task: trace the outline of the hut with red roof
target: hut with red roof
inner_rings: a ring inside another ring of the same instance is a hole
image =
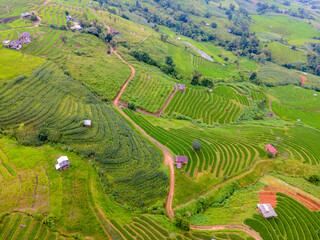
[[[278,154],[278,152],[274,147],[273,145],[269,144],[268,143],[265,147],[265,150],[270,152],[276,155]]]

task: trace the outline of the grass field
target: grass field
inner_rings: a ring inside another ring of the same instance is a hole
[[[123,84],[130,75],[130,68],[113,54],[114,55],[107,55],[107,47],[104,42],[94,36],[88,34],[74,33],[70,34],[65,44],[62,44],[60,52],[52,59],[61,66],[66,73],[76,80],[88,86],[92,92],[104,99],[111,102],[114,98]]]
[[[136,63],[135,67],[137,72],[134,79],[130,83],[121,97],[121,100],[125,102],[134,102],[136,106],[140,107],[145,110],[154,113],[158,112],[164,104],[172,91],[173,93],[175,83],[172,78],[165,74],[160,71],[155,67],[153,67],[143,64]]]
[[[221,85],[213,89],[213,92],[211,93],[207,90],[199,90],[188,87],[185,92],[178,91],[173,98],[165,111],[168,115],[172,115],[174,113],[179,113],[185,116],[202,121],[204,123],[211,125],[218,122],[223,124],[226,123],[235,122],[243,106],[249,106],[250,104],[246,95],[242,95],[237,92],[231,87]]]
[[[20,75],[24,74],[28,75],[32,73],[35,69],[41,65],[44,61],[43,59],[36,57],[22,54],[22,53],[12,50],[4,48],[3,48],[1,49],[0,50],[0,69],[1,67],[0,76],[0,82],[2,82],[10,80]]]
[[[318,231],[320,227],[320,218],[319,213],[315,211],[311,211],[306,207],[300,203],[284,194],[278,193],[279,197],[277,199],[278,202],[275,210],[279,217],[274,218],[266,219],[260,215],[256,214],[251,218],[245,220],[245,224],[249,225],[251,227],[259,233],[263,239],[289,239],[319,239]]]
[[[254,20],[254,24],[250,28],[251,31],[256,33],[261,32],[270,32],[278,34],[288,40],[289,44],[294,45],[302,45],[306,42],[320,42],[309,38],[315,36],[320,36],[320,33],[315,30],[311,26],[304,22],[301,22],[290,17],[284,16],[279,16],[257,15],[251,15],[252,19]]]

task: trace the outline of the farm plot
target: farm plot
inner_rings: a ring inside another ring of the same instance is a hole
[[[112,194],[116,200],[138,208],[142,208],[154,203],[166,196],[168,183],[168,176],[161,170],[162,157],[159,151],[152,146],[130,128],[126,122],[108,106],[100,101],[89,92],[86,87],[64,74],[58,66],[53,64],[46,64],[36,71],[29,77],[20,77],[8,83],[0,88],[0,127],[5,128],[19,128],[21,132],[17,136],[23,144],[42,145],[35,130],[45,128],[49,135],[54,132],[52,140],[63,143],[87,156],[94,154],[99,165],[111,180],[101,175],[101,181],[106,185],[105,190]],[[82,127],[84,119],[90,119],[94,122],[91,128]],[[126,180],[130,178],[130,185]]]
[[[191,55],[191,61],[193,64],[194,68],[198,70],[205,76],[216,78],[230,78],[235,75],[235,66],[232,64],[226,64],[225,66],[222,64],[211,62],[201,57]]]
[[[31,43],[25,46],[22,50],[25,53],[30,54],[36,56],[42,56],[44,57],[49,56],[53,56],[58,53],[59,50],[61,46],[62,40],[61,41],[62,36],[66,35],[67,33],[63,31],[50,29],[47,29],[47,30],[44,35],[43,35],[37,39],[36,39]]]
[[[125,113],[144,129],[148,134],[170,149],[175,155],[188,155],[189,161],[185,169],[192,177],[199,172],[207,171],[212,173],[217,177],[221,177],[225,176],[229,177],[244,171],[252,166],[255,160],[267,157],[263,147],[268,143],[272,142],[283,156],[291,157],[309,164],[318,165],[319,161],[320,151],[313,145],[317,140],[319,136],[318,131],[312,129],[300,127],[294,127],[284,130],[281,128],[272,128],[260,126],[233,126],[209,129],[205,129],[192,127],[185,127],[178,129],[169,128],[168,130],[152,124],[140,115],[125,108]],[[192,143],[194,139],[198,139],[202,144],[201,151],[195,152],[192,148]],[[308,140],[302,137],[308,134]]]
[[[271,88],[269,90],[272,95],[279,100],[282,105],[289,106],[304,110],[315,111],[319,111],[320,109],[320,98],[319,100],[320,95],[318,92],[301,88],[301,87],[290,85],[286,85],[288,86],[283,86]]]
[[[275,86],[291,84],[299,85],[299,84],[301,80],[301,76],[296,71],[285,68],[272,63],[267,63],[261,67],[258,73],[259,78],[268,86]]]
[[[132,223],[124,225],[121,225],[114,220],[109,220],[113,225],[114,229],[122,239],[132,240],[137,239],[141,239],[164,240],[169,239],[186,240],[190,240],[213,239],[234,239],[243,240],[247,237],[245,233],[235,232],[210,232],[202,233],[198,232],[178,233],[172,233],[148,216],[134,217]]]
[[[211,125],[218,122],[223,124],[226,123],[235,122],[243,106],[249,106],[250,104],[247,96],[237,93],[233,88],[226,86],[221,85],[213,89],[213,93],[211,93],[206,90],[199,90],[191,88],[187,88],[185,92],[177,92],[164,112],[170,115],[174,113],[179,113],[183,115],[191,118],[200,120],[206,124]]]
[[[319,37],[320,33],[313,29],[311,25],[307,24],[306,22],[302,22],[298,21],[293,18],[285,16],[252,15],[254,16],[251,16],[255,23],[250,27],[250,31],[258,33],[259,32],[269,32],[277,34],[287,39],[291,45],[302,45],[306,42],[320,42],[317,40],[310,39],[315,36]]]
[[[166,75],[162,73],[158,70],[154,68],[149,68],[150,72],[144,71],[136,68],[137,72],[134,79],[130,83],[121,97],[121,100],[125,102],[133,102],[136,106],[140,107],[145,110],[153,113],[157,113],[161,108],[164,104],[171,93],[174,89],[175,82],[170,78]]]
[[[297,61],[302,62],[306,62],[307,58],[306,55],[298,50],[297,50],[290,49],[290,47],[277,42],[273,42],[269,44],[268,43],[268,47],[271,51],[272,55],[272,59],[280,64],[288,63]]]
[[[0,238],[3,239],[48,239],[53,240],[61,236],[60,235],[52,232],[47,226],[40,222],[35,220],[31,217],[30,217],[25,214],[14,213],[4,217],[1,219],[2,223],[0,229]]]
[[[22,13],[28,11],[33,6],[30,4],[36,4],[40,5],[43,1],[42,0],[28,1],[30,0],[22,1],[17,0],[13,0],[11,1],[1,1],[0,4],[0,14],[1,18],[15,17],[20,15]]]
[[[320,216],[319,212],[311,211],[306,207],[297,201],[282,193],[277,193],[278,197],[277,200],[278,202],[276,206],[275,210],[279,217],[275,217],[267,219],[264,218],[260,215],[256,214],[251,218],[245,220],[245,224],[246,224],[258,232],[259,232],[262,238],[265,239],[275,240],[282,239],[294,240],[295,239],[310,239],[314,240],[319,239],[318,231],[320,228]]]

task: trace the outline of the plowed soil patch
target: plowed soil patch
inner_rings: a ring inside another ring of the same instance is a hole
[[[278,187],[269,186],[262,189],[264,190],[258,193],[259,201],[260,204],[265,203],[269,203],[274,207],[276,206],[277,202],[276,198],[277,198],[276,192],[281,192],[295,199],[313,211],[319,211],[320,209],[320,203],[313,200],[297,192],[293,191],[289,191]]]

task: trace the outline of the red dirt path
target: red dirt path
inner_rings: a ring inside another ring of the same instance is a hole
[[[320,209],[320,203],[313,200],[293,190],[294,191],[290,191],[277,187],[269,186],[262,189],[264,190],[258,193],[259,200],[259,203],[269,203],[274,207],[276,206],[277,202],[276,198],[277,198],[276,192],[281,192],[295,199],[313,211],[319,211]]]

